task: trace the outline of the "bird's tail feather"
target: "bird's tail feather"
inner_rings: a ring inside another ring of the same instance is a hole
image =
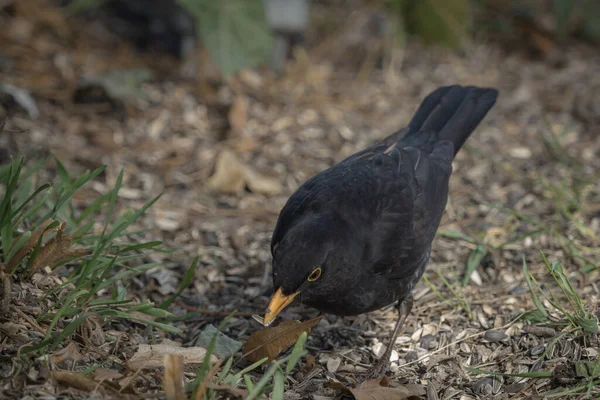
[[[482,88],[471,86],[452,85],[438,88],[427,96],[423,101],[410,122],[408,135],[431,131],[436,132],[441,140],[448,140],[453,143],[455,156],[469,136],[478,125],[495,103],[498,95],[498,90],[491,88]]]

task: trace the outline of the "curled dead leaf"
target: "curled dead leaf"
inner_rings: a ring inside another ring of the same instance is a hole
[[[300,335],[304,332],[309,332],[324,316],[319,316],[315,318],[304,322],[294,320],[284,321],[279,325],[272,327],[267,327],[252,334],[243,347],[243,356],[251,362],[256,362],[266,357],[271,361],[288,348],[294,345]]]
[[[219,155],[216,162],[214,174],[208,180],[207,185],[210,189],[218,192],[235,194],[243,191],[246,186],[253,192],[268,195],[275,195],[281,193],[281,184],[278,178],[274,176],[272,177],[250,166],[243,163],[235,153],[229,150],[224,150]]]
[[[35,247],[39,240],[41,236],[52,232],[57,230],[58,227],[53,228],[46,231],[47,227],[51,224],[52,221],[47,220],[37,229],[32,232],[30,237],[26,243],[15,253],[7,263],[6,271],[12,271],[15,267],[18,262],[29,252]],[[17,243],[20,236],[19,236],[14,239],[13,244]]]
[[[166,354],[164,357],[164,380],[163,384],[165,393],[167,400],[187,400],[184,387],[183,362],[183,357],[180,355]]]
[[[76,257],[83,256],[89,252],[85,249],[72,249],[72,238],[69,234],[65,233],[66,223],[64,222],[57,228],[56,236],[50,239],[40,250],[31,266],[30,274],[33,274],[38,268],[51,265],[60,260],[70,257]]]

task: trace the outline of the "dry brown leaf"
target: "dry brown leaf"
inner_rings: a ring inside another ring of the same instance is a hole
[[[389,382],[387,377],[369,380],[364,382],[357,388],[348,387],[337,381],[329,381],[329,387],[347,394],[351,395],[357,400],[398,400],[407,399],[411,397],[418,397],[425,394],[425,390],[423,387],[416,385],[410,385],[393,387],[389,387]]]
[[[187,400],[184,387],[183,362],[183,357],[180,355],[166,354],[164,357],[164,389],[167,400]]]
[[[111,391],[102,385],[87,377],[78,373],[65,372],[61,371],[52,371],[52,377],[60,384],[64,384],[70,387],[80,390],[88,392],[98,392],[107,395],[111,394]]]
[[[74,342],[70,342],[66,347],[55,353],[50,356],[50,361],[55,364],[65,369],[70,369],[74,366],[72,365],[85,358],[84,357],[79,350],[79,346]]]
[[[248,339],[243,348],[243,356],[251,362],[255,362],[267,357],[271,361],[277,357],[282,352],[295,344],[296,341],[302,332],[308,332],[315,326],[316,326],[323,316],[319,316],[315,318],[304,322],[294,320],[284,321],[280,324],[274,327],[267,327],[252,334]]]
[[[256,149],[260,146],[260,142],[256,139],[252,137],[246,135],[239,138],[236,138],[229,141],[226,143],[234,149],[238,153],[247,153],[252,151]]]
[[[49,240],[40,250],[32,264],[31,269],[28,273],[33,274],[38,268],[50,265],[64,258],[75,256],[75,257],[82,256],[88,253],[88,251],[84,249],[71,249],[72,241],[72,237],[64,232],[66,226],[66,222],[64,222],[57,228],[56,236]]]
[[[205,348],[199,347],[181,347],[163,343],[163,344],[154,345],[140,344],[138,350],[131,359],[126,362],[127,368],[136,371],[143,369],[149,369],[163,367],[164,356],[168,354],[175,355],[181,355],[185,366],[193,367],[202,363],[207,353]],[[210,362],[213,364],[219,360],[211,354]]]
[[[85,344],[89,346],[100,347],[105,343],[105,336],[104,332],[102,328],[101,317],[96,314],[91,314],[86,320],[79,328],[78,330]]]
[[[28,330],[27,326],[19,323],[8,322],[4,323],[0,323],[0,333],[9,337],[13,340],[19,342],[24,343],[30,340],[26,333]]]
[[[281,191],[281,183],[277,177],[269,176],[255,169],[249,168],[246,171],[246,182],[249,188],[252,192],[257,193],[268,195],[278,195]]]
[[[16,264],[21,258],[35,247],[43,233],[44,235],[54,231],[58,230],[58,226],[45,232],[46,228],[53,222],[48,220],[47,219],[37,230],[33,231],[29,239],[24,246],[15,253],[7,263],[7,271],[12,271],[16,265]],[[15,237],[15,241],[13,244],[19,239]]]
[[[281,184],[278,178],[274,176],[269,176],[241,162],[236,154],[229,150],[224,150],[219,155],[217,159],[214,174],[208,179],[207,186],[211,189],[223,193],[241,193],[247,185],[252,192],[268,195],[275,195],[281,193]]]
[[[214,174],[208,179],[207,186],[213,190],[224,193],[239,193],[243,191],[245,186],[245,167],[238,159],[233,152],[226,150],[219,154],[216,164]]]
[[[106,381],[110,381],[119,379],[123,377],[123,375],[119,372],[115,370],[104,368],[96,368],[92,374],[92,378],[96,381],[101,382]]]
[[[236,133],[241,133],[243,128],[247,121],[249,101],[246,97],[242,95],[236,96],[230,109],[228,115],[228,119],[231,126],[232,131]]]

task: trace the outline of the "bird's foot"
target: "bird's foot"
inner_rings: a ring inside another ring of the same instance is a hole
[[[383,377],[389,369],[390,365],[389,356],[385,355],[379,359],[375,364],[365,372],[365,376],[366,380],[378,379]]]

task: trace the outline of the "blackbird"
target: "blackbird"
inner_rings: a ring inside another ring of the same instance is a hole
[[[397,302],[399,317],[386,352],[368,373],[370,377],[379,377],[387,371],[392,348],[399,332],[412,308],[412,290],[420,279],[429,261],[432,243],[440,223],[447,201],[453,159],[465,141],[497,101],[497,89],[454,85],[441,87],[430,93],[420,105],[407,127],[370,146],[312,177],[298,188],[281,210],[271,241],[271,251],[273,259],[272,279],[276,290],[265,313],[264,322],[268,326],[283,309],[295,299],[324,313],[347,316],[369,312]]]

